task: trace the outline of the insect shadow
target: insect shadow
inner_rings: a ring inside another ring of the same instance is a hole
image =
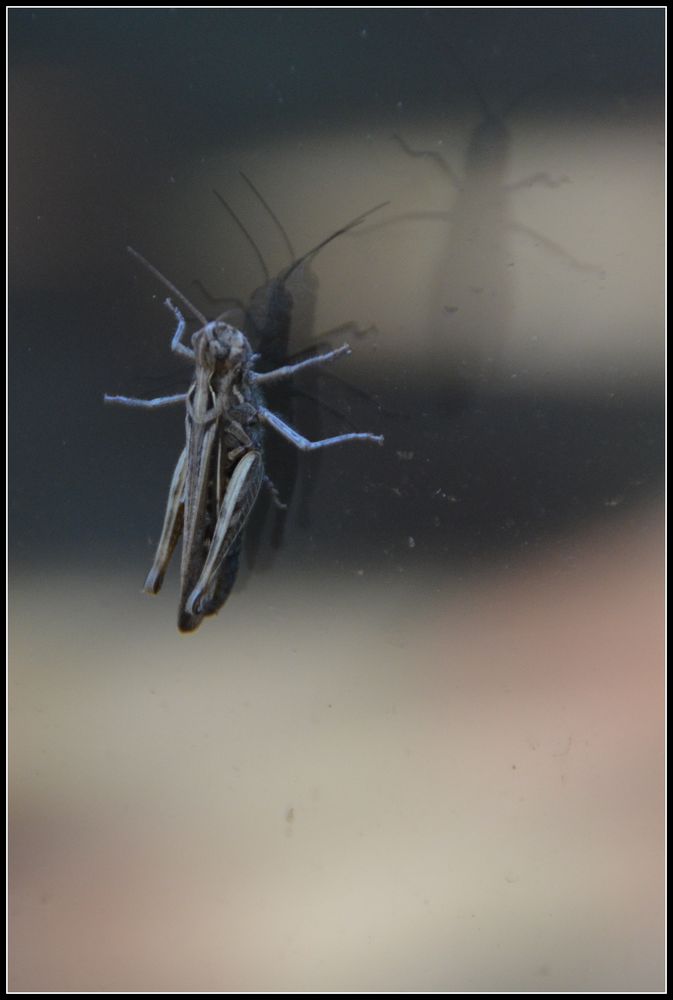
[[[448,209],[405,213],[385,221],[367,226],[359,235],[397,224],[404,219],[422,219],[432,223],[448,224],[447,237],[429,296],[431,304],[432,356],[449,341],[457,359],[464,400],[480,387],[489,384],[493,374],[497,374],[503,347],[509,335],[514,307],[514,280],[515,254],[511,246],[512,235],[522,236],[569,268],[603,277],[603,268],[579,259],[552,239],[517,221],[512,217],[511,196],[517,191],[538,186],[556,190],[570,181],[567,176],[553,177],[543,172],[536,172],[513,183],[506,182],[512,147],[512,136],[507,121],[514,110],[543,85],[528,87],[499,108],[488,102],[476,83],[470,80],[480,111],[479,119],[471,131],[466,145],[462,170],[455,169],[446,157],[436,149],[415,148],[399,133],[392,137],[407,158],[425,161],[448,182],[451,200]]]
[[[331,243],[356,228],[390,202],[382,202],[338,228],[298,258],[286,230],[276,213],[252,181],[242,171],[240,176],[266,211],[280,235],[290,261],[276,276],[271,276],[264,257],[252,236],[233,208],[217,191],[213,193],[250,245],[263,273],[264,283],[254,290],[247,304],[235,299],[215,297],[199,280],[194,283],[212,304],[235,304],[243,313],[242,328],[255,348],[258,359],[255,367],[262,372],[312,357],[320,350],[330,350],[332,338],[345,335],[362,337],[369,331],[359,329],[354,322],[347,322],[315,338],[314,333],[318,278],[310,266],[318,254]],[[267,451],[267,468],[283,502],[282,508],[269,496],[262,496],[256,506],[252,528],[246,535],[247,560],[250,567],[269,568],[282,545],[294,494],[299,486],[297,521],[302,527],[308,526],[313,488],[319,477],[320,456],[315,456],[309,468],[305,466],[301,454],[282,445]],[[288,379],[269,386],[267,396],[270,407],[289,423],[310,426],[313,433],[321,433],[324,411],[329,412],[343,424],[353,429],[348,416],[324,402],[321,383],[334,380],[347,388],[347,392],[371,398],[329,371],[310,368],[301,373],[301,383],[296,379]],[[297,352],[290,353],[290,342],[307,345]],[[263,541],[270,520],[268,544]]]

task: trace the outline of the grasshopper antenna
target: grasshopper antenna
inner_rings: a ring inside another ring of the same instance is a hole
[[[127,246],[128,252],[139,261],[162,283],[178,298],[183,302],[197,319],[205,326],[208,322],[206,318],[186,297],[182,292],[153,265],[134,248]]]
[[[390,204],[390,201],[385,201],[358,216],[334,232],[311,249],[293,263],[286,272],[282,280],[286,282],[295,270],[297,270],[301,265],[314,256],[327,245],[340,236],[348,232],[357,226],[374,213]]]
[[[270,276],[262,254],[252,237],[242,222],[231,207],[217,191],[213,188],[213,193],[246,238],[253,250],[261,266],[266,282],[270,281]]]
[[[295,256],[294,250],[286,231],[276,214],[264,197],[250,179],[241,171],[238,171],[241,177],[249,187],[272,219],[281,235],[289,254],[290,259],[293,260]]]
[[[547,86],[549,82],[560,75],[561,67],[552,68],[541,81],[535,82],[524,88],[511,99],[502,109],[500,115],[496,113],[486,100],[483,92],[473,75],[469,71],[454,45],[450,45],[453,58],[467,81],[470,85],[481,107],[485,117],[490,120],[503,121],[511,113],[513,109],[527,99],[530,95]]]
[[[476,80],[472,74],[468,70],[457,49],[453,44],[449,43],[449,47],[453,58],[464,78],[470,85],[481,107],[483,115],[487,120],[496,119],[498,117],[486,100],[482,90],[478,85]]]
[[[552,70],[541,79],[520,91],[504,108],[502,114],[503,118],[511,113],[513,109],[523,102],[530,96],[547,87],[549,83],[557,78],[561,75],[561,68],[560,66]]]

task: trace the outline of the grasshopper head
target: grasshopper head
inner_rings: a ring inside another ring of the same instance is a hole
[[[193,335],[192,340],[198,363],[213,370],[222,373],[243,367],[250,361],[253,352],[247,339],[243,333],[234,327],[220,320],[215,320],[207,324]]]

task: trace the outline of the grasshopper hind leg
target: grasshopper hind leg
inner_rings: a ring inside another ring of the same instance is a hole
[[[237,577],[242,547],[242,534],[239,533],[228,552],[217,580],[213,593],[204,601],[203,608],[204,615],[211,615],[217,613],[229,597]]]
[[[241,548],[241,534],[254,504],[263,479],[263,467],[260,452],[250,450],[239,460],[230,476],[218,513],[212,539],[197,582],[185,581],[178,620],[180,631],[193,631],[205,615],[214,614],[222,605],[232,589],[238,568]]]
[[[187,449],[184,449],[175,468],[171,482],[163,526],[153,565],[146,578],[143,590],[149,594],[157,594],[161,588],[167,567],[183,529],[184,515],[184,505],[183,501],[187,467]]]
[[[242,545],[242,536],[240,533],[232,544],[229,550],[218,575],[213,581],[214,585],[212,592],[203,596],[200,601],[198,612],[188,611],[186,607],[181,608],[178,617],[178,629],[182,632],[192,632],[198,627],[204,617],[216,614],[228,599],[236,580],[239,568]]]

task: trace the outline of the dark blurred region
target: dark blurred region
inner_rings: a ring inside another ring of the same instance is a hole
[[[308,437],[356,426],[386,433],[388,447],[374,454],[348,450],[299,460],[312,510],[301,513],[326,553],[348,536],[377,563],[409,527],[427,559],[481,560],[552,538],[558,532],[659,495],[662,470],[661,151],[662,14],[655,12],[425,12],[15,12],[10,14],[10,240],[12,555],[22,565],[51,558],[90,559],[96,550],[130,558],[158,528],[163,497],[184,431],[179,413],[129,414],[100,406],[103,391],[150,396],[183,388],[190,374],[168,351],[172,319],[160,306],[165,290],[124,253],[129,242],[143,252],[210,314],[215,308],[203,291],[245,304],[264,278],[250,245],[211,194],[216,187],[241,216],[273,276],[290,262],[274,223],[238,176],[246,170],[282,220],[298,254],[384,198],[391,204],[357,232],[332,243],[294,283],[295,315],[288,351],[300,352],[336,328],[336,342],[354,338],[355,356],[318,380],[299,381],[295,411]],[[268,442],[272,465],[291,460],[283,443]],[[302,289],[312,285],[311,308],[301,311]],[[306,539],[291,539],[298,555]]]

